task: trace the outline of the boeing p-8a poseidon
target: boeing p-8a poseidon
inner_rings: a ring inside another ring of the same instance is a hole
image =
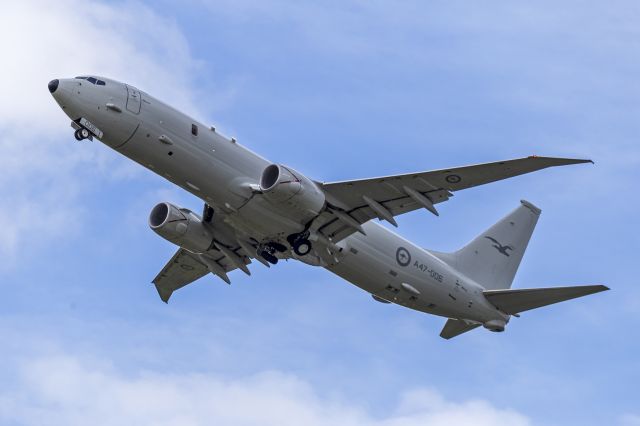
[[[268,266],[289,257],[316,266],[321,266],[368,292],[378,302],[393,303],[448,319],[440,335],[448,339],[482,325],[492,331],[503,331],[510,318],[531,309],[605,290],[603,285],[547,288],[511,289],[512,282],[541,211],[527,200],[463,248],[453,253],[441,253],[420,248],[373,221],[377,218],[397,226],[394,216],[422,208],[438,216],[436,204],[446,201],[457,191],[550,167],[582,163],[589,160],[535,157],[401,175],[340,182],[320,183],[287,166],[271,163],[236,142],[132,86],[101,77],[82,76],[78,78],[53,80],[48,85],[49,91],[71,120],[77,140],[97,138],[108,146],[200,198],[204,203],[202,216],[167,202],[156,205],[150,213],[149,224],[154,231],[180,248],[153,281],[162,300],[167,302],[174,291],[210,273],[230,284],[228,273],[237,268],[250,275],[248,266],[254,259]]]

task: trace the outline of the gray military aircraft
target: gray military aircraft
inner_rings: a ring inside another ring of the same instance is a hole
[[[518,317],[521,312],[609,289],[602,285],[545,288],[511,289],[511,284],[542,210],[525,200],[514,210],[461,249],[451,254],[422,249],[371,220],[378,218],[396,226],[395,216],[422,208],[437,216],[436,204],[446,201],[457,191],[555,166],[587,163],[591,160],[539,157],[532,157],[423,172],[358,180],[324,183],[316,181],[285,165],[270,162],[227,137],[132,86],[102,77],[82,76],[74,78],[53,80],[47,85],[50,93],[70,119],[77,140],[96,139],[201,199],[204,203],[202,216],[165,201],[151,209],[149,224],[153,231],[180,248],[153,281],[161,299],[166,303],[174,291],[210,273],[230,284],[229,272],[237,268],[250,275],[248,266],[254,259],[267,266],[289,258],[325,268],[366,291],[378,302],[393,303],[448,319],[440,335],[446,340],[480,326],[495,332],[503,332],[512,315]]]

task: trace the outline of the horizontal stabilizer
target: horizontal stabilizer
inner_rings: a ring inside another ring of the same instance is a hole
[[[480,324],[474,323],[468,323],[463,320],[453,319],[449,319],[446,323],[439,336],[445,339],[450,339],[464,333],[474,329],[480,326]]]
[[[488,300],[501,311],[507,314],[514,315],[522,312],[541,307],[603,291],[609,290],[609,288],[603,285],[588,285],[586,286],[558,287],[550,288],[516,289],[494,290],[489,290],[482,292]]]

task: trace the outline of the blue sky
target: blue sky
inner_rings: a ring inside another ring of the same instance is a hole
[[[638,334],[640,297],[635,268],[640,245],[637,220],[640,114],[640,5],[627,0],[599,5],[585,2],[473,2],[255,1],[116,2],[65,0],[51,2],[31,0],[4,6],[0,19],[3,93],[0,109],[0,218],[4,224],[0,233],[0,337],[4,347],[0,360],[0,424],[187,424],[298,425],[536,424],[640,425],[637,385],[640,375]],[[50,78],[94,73],[129,82],[207,122],[273,161],[290,165],[316,179],[328,181],[417,171],[538,154],[592,158],[597,164],[555,169],[462,192],[440,207],[441,217],[418,211],[399,218],[399,233],[426,247],[447,251],[459,247],[526,198],[544,210],[514,285],[520,287],[605,283],[612,291],[521,315],[500,335],[478,330],[447,342],[437,336],[445,320],[372,301],[369,295],[325,271],[289,261],[269,270],[254,264],[251,278],[234,271],[230,288],[211,275],[175,294],[168,306],[160,302],[150,282],[175,249],[147,228],[147,214],[157,201],[170,201],[199,211],[201,202],[98,143],[75,143],[67,121],[44,87]]]

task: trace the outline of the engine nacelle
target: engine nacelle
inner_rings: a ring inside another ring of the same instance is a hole
[[[491,320],[489,321],[488,321],[483,324],[484,328],[485,328],[493,332],[501,332],[505,331],[506,321],[502,320]]]
[[[152,209],[149,218],[149,227],[162,237],[175,244],[192,252],[198,253],[202,253],[206,251],[211,247],[214,237],[210,229],[203,224],[199,216],[187,209],[180,208],[165,202],[157,205]]]
[[[271,164],[265,168],[262,174],[260,182],[260,188],[266,198],[275,205],[282,206],[288,211],[292,211],[303,221],[307,221],[319,214],[325,206],[325,195],[318,185],[300,173],[286,166],[275,164]]]

